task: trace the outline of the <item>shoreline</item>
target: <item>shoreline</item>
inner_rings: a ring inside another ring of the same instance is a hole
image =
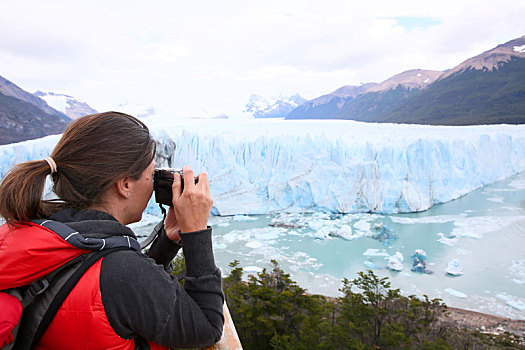
[[[525,320],[515,319],[508,318],[459,308],[447,306],[447,311],[448,317],[440,317],[440,320],[444,323],[453,326],[475,330],[485,333],[496,334],[501,334],[508,332],[516,335],[522,338],[525,338]]]
[[[438,316],[439,321],[446,325],[451,327],[464,328],[470,330],[475,330],[480,332],[498,335],[507,332],[518,336],[525,341],[525,319],[514,319],[455,307],[449,306],[445,304],[447,307],[446,316]],[[333,300],[338,298],[323,295],[326,299]]]

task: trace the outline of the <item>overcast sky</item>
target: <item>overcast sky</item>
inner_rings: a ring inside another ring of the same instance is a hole
[[[152,106],[176,117],[226,114],[232,117],[240,115],[250,95],[255,93],[267,98],[297,94],[309,99],[328,93],[344,85],[356,85],[367,82],[380,82],[402,71],[416,68],[438,70],[449,69],[469,58],[512,39],[525,35],[525,0],[474,1],[470,0],[408,1],[376,0],[348,1],[337,0],[193,1],[166,0],[136,1],[115,0],[85,1],[43,1],[5,0],[0,3],[0,75],[31,92],[38,90],[69,94],[85,101],[99,111],[114,109],[123,102]]]

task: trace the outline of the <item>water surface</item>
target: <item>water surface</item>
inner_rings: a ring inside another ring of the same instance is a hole
[[[475,191],[456,200],[435,206],[426,212],[395,215],[362,214],[332,215],[322,213],[219,217],[212,217],[214,250],[217,263],[225,275],[230,272],[229,263],[237,259],[247,273],[255,273],[269,267],[270,259],[276,259],[285,271],[304,288],[313,293],[338,296],[342,278],[355,278],[358,271],[373,269],[377,275],[389,277],[394,288],[400,288],[405,294],[426,295],[443,299],[447,305],[519,319],[525,319],[525,172]],[[417,249],[422,249],[426,254],[426,268],[431,274],[410,271],[414,262],[411,257]],[[399,252],[403,256],[402,271],[393,271],[388,268],[388,258]],[[444,271],[454,258],[463,266],[463,275],[452,276]],[[377,236],[381,229],[390,233],[390,239],[380,240]],[[149,225],[134,228],[143,233],[151,229]],[[269,224],[294,227],[274,227]]]

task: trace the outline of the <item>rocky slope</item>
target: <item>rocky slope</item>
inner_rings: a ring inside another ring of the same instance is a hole
[[[45,101],[34,95],[25,91],[3,77],[0,77],[0,144],[6,144],[42,137],[48,135],[61,133],[72,119],[50,107]]]

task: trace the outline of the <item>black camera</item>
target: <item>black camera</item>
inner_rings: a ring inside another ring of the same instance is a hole
[[[184,180],[183,171],[179,169],[169,168],[159,168],[155,170],[153,179],[154,183],[155,201],[160,204],[168,205],[169,206],[173,206],[172,201],[173,194],[172,190],[172,186],[174,178],[174,174],[176,173],[180,174],[181,178],[181,193],[184,188]],[[198,183],[198,179],[199,178],[195,177],[195,183]]]

